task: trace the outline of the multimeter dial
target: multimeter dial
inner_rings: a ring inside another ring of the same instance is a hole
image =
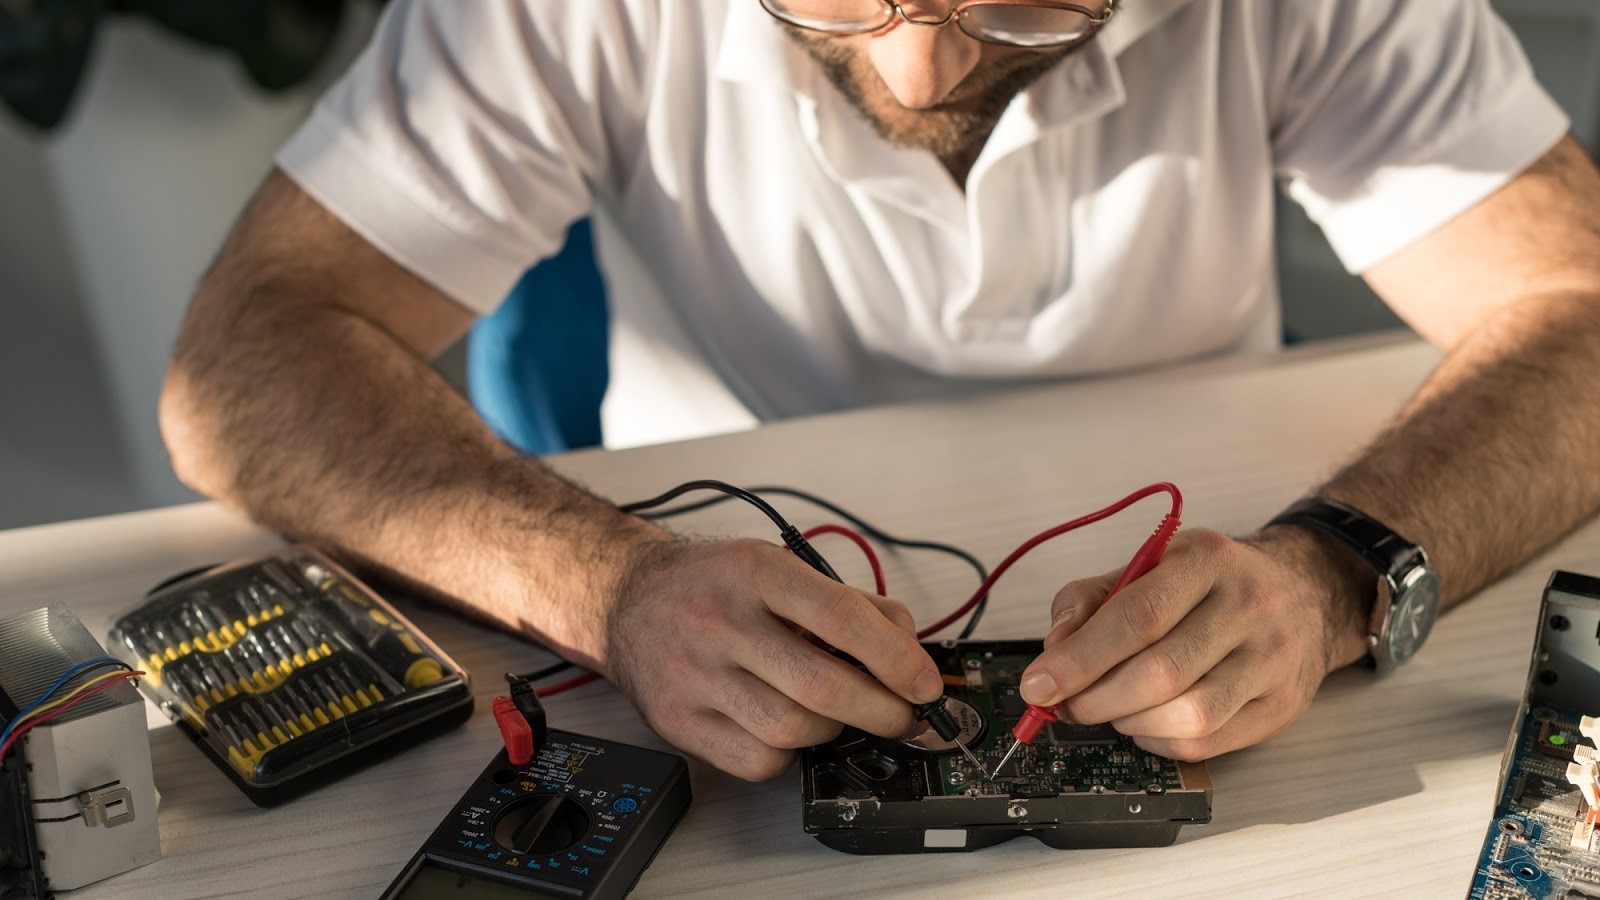
[[[500,846],[513,853],[528,855],[560,854],[578,844],[589,833],[589,817],[582,805],[568,798],[552,794],[535,794],[513,802],[499,813],[492,826],[492,836]]]

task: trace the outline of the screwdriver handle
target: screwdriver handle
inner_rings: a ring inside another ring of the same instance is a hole
[[[331,581],[321,586],[323,595],[337,612],[362,639],[369,655],[408,689],[419,689],[443,679],[444,673],[440,663],[424,650],[403,626],[369,603],[347,583]]]

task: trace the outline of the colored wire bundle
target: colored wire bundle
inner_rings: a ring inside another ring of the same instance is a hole
[[[32,728],[63,713],[75,705],[119,683],[144,675],[143,671],[135,670],[119,660],[109,657],[102,657],[78,664],[70,669],[32,703],[23,709],[0,732],[0,761],[4,760],[13,743]],[[122,671],[104,673],[88,679],[70,690],[63,689],[77,677],[103,667],[119,667]]]

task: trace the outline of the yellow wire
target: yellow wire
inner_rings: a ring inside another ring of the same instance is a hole
[[[86,690],[100,683],[127,673],[128,669],[116,669],[97,676],[83,683],[66,695],[39,707],[30,712],[28,718],[32,720],[43,714],[68,702],[80,695]]]

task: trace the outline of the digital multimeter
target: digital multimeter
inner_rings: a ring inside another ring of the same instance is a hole
[[[691,793],[685,760],[675,755],[552,729],[532,759],[521,767],[510,762],[504,747],[482,772],[382,896],[382,900],[516,900],[553,897],[604,900],[626,896],[689,806]]]

